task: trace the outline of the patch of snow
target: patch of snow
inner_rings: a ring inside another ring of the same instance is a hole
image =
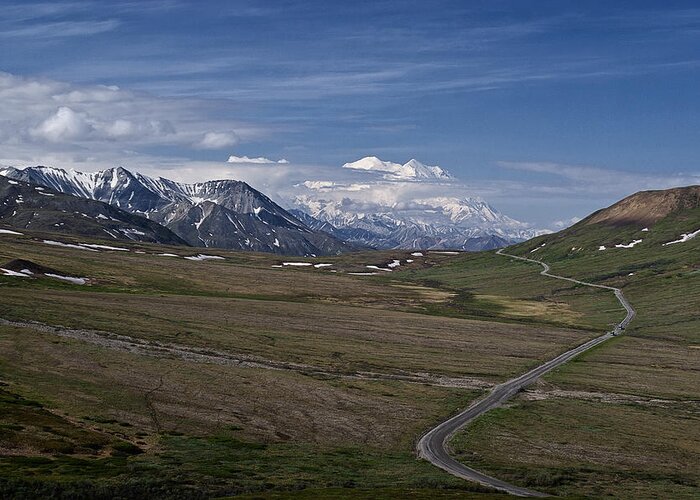
[[[395,268],[400,266],[400,260],[393,260],[392,262],[387,265],[387,267],[391,268]]]
[[[119,247],[115,247],[103,245],[95,244],[89,244],[81,243],[80,246],[86,247],[94,249],[108,250],[119,251],[129,251],[129,249],[127,248]]]
[[[349,272],[346,274],[350,275],[361,276],[369,276],[376,275],[379,273],[373,272]]]
[[[543,243],[543,244],[530,251],[530,253],[533,253],[537,251],[546,245],[546,243]]]
[[[684,233],[682,234],[680,239],[668,242],[663,244],[663,246],[665,246],[678,243],[682,243],[694,238],[699,234],[700,234],[700,229],[697,230],[691,233]]]
[[[277,247],[280,247],[279,239],[275,238],[273,245]]]
[[[600,246],[599,246],[598,250],[601,251],[606,250],[606,246],[602,245]]]
[[[197,254],[199,255],[184,257],[184,258],[188,260],[198,261],[211,260],[224,260],[224,257],[219,256],[215,256],[202,254]]]
[[[134,235],[145,236],[145,233],[141,231],[135,229],[129,228],[125,228],[127,229],[119,229],[119,231],[126,235],[128,237],[130,237],[130,235]]]
[[[18,182],[17,181],[11,180],[8,179],[8,183],[12,184],[13,185],[18,185]]]
[[[315,269],[316,268],[320,268],[329,267],[333,265],[334,264],[326,263],[317,263],[319,264],[314,264]]]
[[[110,219],[106,216],[100,213],[94,218],[99,219],[109,220]],[[85,215],[84,213],[83,215]]]
[[[414,260],[412,259],[407,259],[406,262],[409,263],[409,264],[414,262]]]
[[[44,188],[42,187],[35,187],[35,190],[40,191],[44,191]]]
[[[162,253],[160,254],[156,254],[159,256],[174,257],[178,257],[180,256],[175,254],[169,253]]]
[[[48,245],[63,247],[67,248],[78,249],[87,251],[98,252],[98,250],[79,245],[72,244],[68,244],[60,242],[49,240],[43,240],[43,244],[44,243]]]
[[[366,265],[365,267],[369,269],[371,269],[383,271],[388,272],[392,272],[392,269],[389,269],[381,268],[375,265]]]
[[[87,282],[87,278],[83,278],[66,276],[57,275],[57,274],[46,273],[45,276],[69,282],[74,284],[83,285]]]
[[[648,232],[649,230],[649,229],[645,227],[646,228],[641,229],[642,232]]]
[[[282,265],[285,266],[294,266],[303,267],[310,266],[314,265],[312,263],[304,262],[283,262]]]
[[[0,234],[19,235],[23,235],[23,233],[18,232],[10,230],[2,229],[0,229]]]
[[[29,275],[21,272],[17,272],[10,270],[2,268],[0,268],[0,272],[1,270],[3,274],[3,276],[24,277],[29,277]]]
[[[616,244],[615,247],[618,248],[631,248],[638,244],[642,242],[644,240],[639,239],[638,240],[634,240],[631,242],[627,244]]]
[[[419,252],[414,252],[410,254],[412,255],[410,256],[419,257],[423,257],[423,253]]]
[[[50,193],[40,192],[39,193],[39,194],[50,197],[54,197],[55,195]]]
[[[429,253],[435,254],[454,255],[459,255],[460,253],[461,252],[453,251],[432,251]]]

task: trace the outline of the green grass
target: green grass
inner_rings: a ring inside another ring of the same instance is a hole
[[[458,458],[500,478],[557,495],[580,494],[595,497],[612,495],[617,498],[697,498],[700,472],[696,458],[700,448],[700,434],[691,430],[697,428],[700,420],[694,411],[672,409],[631,402],[625,405],[567,399],[551,399],[542,401],[521,401],[515,406],[492,411],[456,437],[452,442]]]
[[[442,498],[479,495],[478,489],[414,458],[414,441],[422,432],[475,399],[480,392],[391,381],[372,381],[196,363],[115,351],[22,328],[0,327],[0,376],[8,393],[39,405],[0,421],[0,496],[74,498],[142,497],[167,498],[248,494],[248,498]],[[539,267],[486,252],[449,257],[430,253],[398,272],[374,277],[355,277],[309,269],[274,269],[280,258],[268,255],[210,251],[227,257],[225,261],[197,262],[153,256],[164,251],[184,254],[181,248],[134,244],[148,254],[71,251],[41,244],[29,237],[0,238],[0,262],[19,257],[94,280],[84,288],[49,280],[24,281],[0,276],[0,317],[116,332],[141,338],[311,364],[342,373],[365,370],[393,373],[412,371],[476,377],[498,383],[606,329],[625,314],[611,293],[540,277]],[[697,450],[698,351],[700,302],[698,240],[660,248],[660,244],[693,229],[694,220],[679,218],[650,228],[642,245],[599,253],[597,245],[631,240],[638,229],[595,228],[559,241],[552,234],[511,250],[525,256],[543,241],[548,243],[534,254],[551,262],[555,273],[622,287],[639,314],[624,336],[604,344],[555,371],[511,406],[489,414],[455,438],[454,445],[463,460],[508,480],[561,495],[690,497],[698,489]],[[312,260],[330,262],[340,271],[354,271],[409,255],[405,252],[381,252]],[[45,411],[63,423],[29,434]],[[105,441],[97,451],[84,444],[99,436]]]
[[[553,273],[622,288],[638,314],[624,335],[601,345],[545,376],[543,382],[507,408],[493,411],[456,436],[452,444],[463,461],[508,480],[559,495],[576,494],[622,498],[696,498],[700,487],[700,473],[696,458],[700,449],[698,402],[700,398],[700,317],[696,314],[700,309],[700,239],[663,247],[664,243],[700,227],[700,209],[674,214],[643,233],[639,227],[580,226],[556,235],[546,235],[507,250],[511,253],[544,260],[551,265]],[[515,296],[532,295],[533,278],[517,277],[518,290],[508,292],[500,278],[483,276],[485,284],[476,289]],[[572,296],[571,307],[606,319],[611,316]],[[619,243],[626,243],[639,238],[644,241],[630,249],[610,248]],[[496,263],[487,270],[477,265],[485,275],[505,267]],[[524,264],[535,277],[540,269],[536,264]],[[477,256],[477,260],[488,261],[496,256]],[[556,293],[545,287],[545,297]],[[447,275],[446,280],[460,281]],[[597,250],[603,244],[608,250]],[[465,256],[464,266],[471,260]]]

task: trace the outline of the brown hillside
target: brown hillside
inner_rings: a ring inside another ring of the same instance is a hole
[[[652,191],[644,191],[636,193],[612,205],[593,214],[582,222],[585,225],[601,223],[616,226],[631,224],[650,225],[678,210],[689,209],[700,207],[700,185]]]

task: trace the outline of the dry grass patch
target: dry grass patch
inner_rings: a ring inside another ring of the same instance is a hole
[[[287,372],[190,363],[181,360],[146,358],[132,354],[112,351],[70,339],[61,339],[29,329],[0,327],[0,346],[5,355],[0,363],[5,381],[19,392],[68,414],[117,422],[105,427],[133,439],[137,431],[156,432],[182,432],[193,435],[204,435],[233,426],[240,428],[240,436],[263,441],[302,441],[327,444],[360,444],[391,447],[410,446],[413,437],[432,421],[446,412],[459,400],[465,404],[475,396],[474,392],[389,381],[350,381],[327,377],[319,378]],[[118,422],[128,422],[129,427],[121,427]]]
[[[515,299],[506,296],[488,295],[476,294],[475,298],[492,302],[503,308],[503,315],[515,318],[540,318],[545,321],[562,323],[574,325],[580,324],[584,315],[580,312],[574,311],[569,303],[562,301],[547,298],[537,301],[533,300]]]
[[[537,361],[549,358],[591,337],[594,333],[551,327],[538,327],[439,317],[401,312],[323,304],[179,296],[143,296],[128,294],[15,289],[0,305],[0,316],[9,319],[34,319],[48,324],[107,331],[140,338],[259,356],[271,360],[305,363],[341,371],[421,372],[480,377],[495,381],[523,371]]]

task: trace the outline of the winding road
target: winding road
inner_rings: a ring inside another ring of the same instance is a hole
[[[610,332],[593,339],[552,359],[516,378],[507,381],[493,388],[489,394],[463,411],[435,427],[422,436],[417,445],[417,451],[420,457],[453,475],[467,480],[474,481],[483,485],[518,496],[544,497],[549,496],[543,493],[510,484],[482,473],[463,464],[451,457],[448,448],[448,443],[456,432],[480,416],[506,402],[527,386],[546,373],[584,352],[622,332],[634,317],[635,311],[618,288],[584,282],[579,280],[551,274],[549,265],[544,262],[508,254],[498,249],[497,254],[515,259],[539,264],[543,266],[542,275],[587,286],[611,290],[627,312],[626,317]]]

